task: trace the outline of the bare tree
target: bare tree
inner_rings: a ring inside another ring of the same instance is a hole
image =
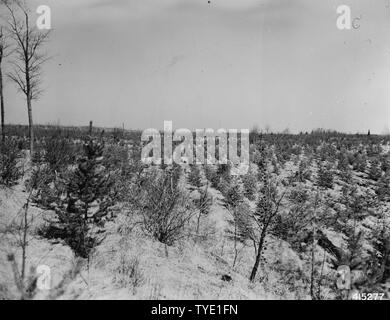
[[[315,252],[318,241],[317,236],[317,227],[318,222],[317,215],[317,210],[319,203],[319,194],[317,193],[314,200],[312,214],[312,235],[313,233],[312,240],[311,262],[311,267],[310,288],[310,293],[311,297],[313,300],[318,299],[318,295],[317,297],[314,290],[315,282]]]
[[[134,208],[142,215],[143,219],[142,225],[145,231],[150,234],[157,240],[165,245],[167,255],[167,246],[171,246],[177,241],[187,236],[186,227],[194,216],[196,212],[195,207],[192,202],[188,200],[188,195],[179,184],[180,173],[181,167],[176,168],[166,168],[163,170],[156,169],[145,174],[140,180],[136,188],[138,194],[134,200]]]
[[[202,216],[206,215],[209,213],[211,205],[212,205],[212,198],[208,192],[208,188],[209,186],[208,181],[206,185],[202,190],[202,187],[198,187],[199,198],[195,202],[198,212],[196,230],[196,235],[198,238],[199,234],[200,222]]]
[[[2,64],[4,60],[4,58],[10,53],[6,51],[9,47],[9,45],[6,39],[6,35],[4,31],[4,27],[0,26],[0,103],[1,125],[2,139],[4,142],[5,138],[5,132],[4,128],[5,116],[5,106],[3,88],[3,81]]]
[[[17,215],[10,224],[6,227],[1,236],[11,235],[15,238],[17,246],[21,251],[21,264],[19,268],[15,254],[15,252],[8,252],[7,259],[11,264],[13,274],[15,283],[20,295],[20,299],[24,300],[26,299],[30,299],[34,296],[36,287],[36,279],[33,268],[30,271],[30,275],[28,275],[26,271],[27,267],[27,251],[29,244],[29,232],[33,221],[33,217],[29,211],[31,201],[33,192],[32,185],[36,181],[32,181],[26,184],[28,191],[28,195],[23,206],[19,211]]]
[[[267,234],[279,211],[280,205],[286,193],[278,194],[276,183],[271,179],[270,174],[267,168],[263,168],[261,175],[262,176],[261,181],[262,185],[260,189],[260,192],[256,210],[252,214],[252,218],[254,222],[254,225],[251,237],[254,243],[256,249],[256,259],[249,279],[252,283],[255,279],[264,247]]]
[[[41,49],[48,39],[50,31],[40,31],[30,19],[30,11],[22,1],[15,1],[15,5],[11,5],[7,0],[0,0],[8,10],[10,16],[8,20],[8,24],[10,35],[15,42],[15,59],[11,62],[12,70],[8,75],[11,80],[16,84],[18,88],[26,97],[29,126],[30,152],[32,155],[34,147],[34,135],[33,124],[32,101],[38,99],[42,91],[41,87],[42,69],[42,65],[48,60],[48,56],[44,53],[42,53]]]
[[[245,208],[244,201],[243,193],[237,180],[233,180],[230,186],[227,191],[224,195],[223,206],[227,209],[231,216],[232,217],[228,221],[230,227],[227,229],[228,237],[229,239],[233,240],[234,248],[234,258],[232,266],[234,268],[235,264],[236,264],[239,252],[238,247],[238,243],[242,243],[245,247],[245,242],[248,237],[248,227],[246,219],[246,215],[249,210]]]

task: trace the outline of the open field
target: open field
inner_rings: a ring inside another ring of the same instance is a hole
[[[243,176],[231,176],[229,165],[145,166],[140,161],[139,132],[117,134],[109,131],[102,136],[98,129],[89,137],[87,129],[49,127],[45,130],[36,130],[36,150],[32,159],[28,158],[23,147],[23,130],[17,130],[1,145],[0,236],[0,294],[3,299],[160,299],[346,299],[356,292],[377,293],[387,297],[390,272],[389,220],[390,216],[390,138],[385,136],[351,135],[322,131],[296,135],[250,133],[250,170]],[[50,267],[49,286],[45,289],[38,287],[43,275],[37,271],[42,265]],[[350,269],[350,285],[339,284],[341,265]]]

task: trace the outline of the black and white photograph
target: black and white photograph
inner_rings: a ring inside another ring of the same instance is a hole
[[[244,311],[239,301],[300,300],[390,300],[390,0],[0,0],[0,300],[123,300],[150,301],[145,313],[154,319],[172,319],[201,316],[239,316]]]

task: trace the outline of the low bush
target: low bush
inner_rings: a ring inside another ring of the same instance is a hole
[[[184,231],[195,212],[193,204],[189,201],[188,196],[182,187],[178,183],[177,177],[174,169],[167,168],[163,170],[159,169],[152,170],[145,174],[143,181],[140,182],[141,187],[139,195],[135,201],[136,207],[143,217],[143,228],[157,240],[167,245],[171,245],[184,236]]]

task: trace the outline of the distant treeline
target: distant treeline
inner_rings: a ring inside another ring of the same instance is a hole
[[[89,126],[72,126],[50,125],[34,125],[35,138],[38,140],[45,137],[52,136],[57,136],[70,139],[81,139],[89,135],[96,137],[112,138],[129,140],[140,141],[141,137],[141,130],[125,130],[121,128],[111,128],[93,127],[91,132]],[[29,129],[28,125],[17,125],[11,124],[5,126],[6,135],[9,136],[19,137],[23,138],[28,136]]]
[[[350,134],[330,130],[318,129],[310,132],[302,132],[298,134],[286,133],[274,133],[270,132],[266,133],[254,130],[251,130],[249,136],[251,144],[255,144],[261,141],[267,144],[276,145],[282,145],[285,147],[293,147],[297,145],[318,145],[324,142],[331,143],[339,147],[351,145],[364,144],[386,144],[390,143],[390,135],[360,134],[362,133]],[[69,139],[82,139],[88,136],[110,139],[124,140],[141,141],[142,130],[130,130],[119,128],[114,128],[92,127],[91,131],[89,126],[72,126],[50,125],[35,125],[34,127],[36,140],[40,140],[41,138],[57,136]],[[6,135],[12,137],[27,138],[29,131],[28,125],[22,125],[10,124],[5,126]]]

